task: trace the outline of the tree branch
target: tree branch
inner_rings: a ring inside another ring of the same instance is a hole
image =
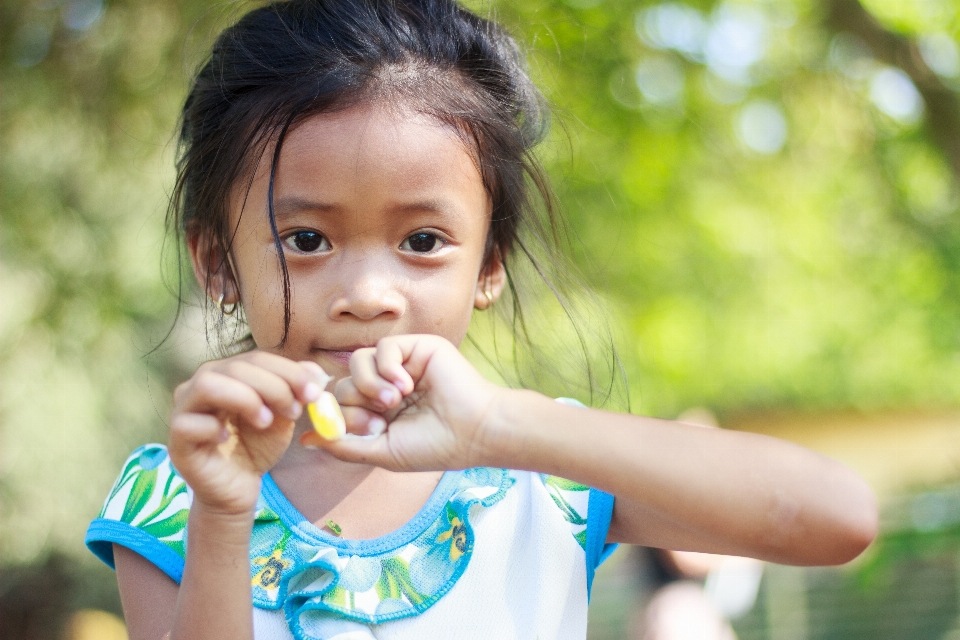
[[[859,37],[869,46],[877,59],[900,68],[911,78],[925,101],[927,110],[926,125],[930,138],[941,150],[950,164],[959,183],[960,181],[960,99],[954,91],[944,85],[937,75],[926,65],[915,42],[905,36],[888,31],[856,0],[825,0],[827,15],[825,24],[831,31],[846,31]]]

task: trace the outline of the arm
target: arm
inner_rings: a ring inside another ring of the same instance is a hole
[[[375,349],[358,350],[351,361],[351,378],[339,381],[336,391],[351,431],[364,434],[371,419],[383,417],[390,425],[385,433],[374,439],[326,442],[311,433],[302,442],[326,448],[338,457],[403,470],[492,466],[533,470],[560,476],[612,493],[617,497],[608,540],[667,548],[750,556],[787,564],[840,564],[857,556],[873,539],[877,525],[876,504],[867,485],[846,467],[807,450],[772,438],[564,405],[535,392],[500,388],[483,379],[451,344],[435,336],[395,336],[380,341]]]
[[[170,424],[169,453],[174,466],[194,492],[188,520],[187,552],[180,586],[141,556],[115,544],[118,581],[130,638],[137,640],[253,640],[249,549],[255,509],[262,476],[289,446],[295,418],[302,412],[302,404],[318,399],[321,387],[316,382],[324,373],[314,363],[297,363],[271,354],[254,352],[203,365],[193,378],[177,388]]]
[[[534,392],[503,390],[485,432],[499,435],[485,448],[491,464],[541,471],[569,478],[614,494],[617,498],[608,541],[754,557],[779,563],[805,565],[840,564],[855,558],[873,539],[877,526],[876,504],[867,484],[845,466],[803,448],[762,435],[701,428],[693,425],[563,405]]]
[[[179,588],[177,584],[157,567],[142,556],[121,545],[113,544],[116,573],[126,626],[131,640],[169,640],[169,631],[172,626],[172,614],[176,605]]]
[[[247,518],[225,518],[219,514],[211,514],[201,507],[191,509],[188,525],[189,548],[181,586],[177,584],[148,560],[123,546],[114,544],[114,557],[125,620],[132,640],[175,640],[179,638],[211,638],[252,639],[252,612],[249,570],[249,545],[253,513]]]

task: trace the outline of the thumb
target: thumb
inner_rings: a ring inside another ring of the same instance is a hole
[[[387,443],[387,435],[383,434],[376,436],[359,436],[348,434],[335,440],[327,440],[312,430],[301,435],[300,444],[308,448],[316,448],[325,450],[338,459],[348,462],[368,464],[382,467],[391,470],[400,470],[389,450]]]

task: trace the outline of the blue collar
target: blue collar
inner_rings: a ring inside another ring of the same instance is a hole
[[[393,532],[371,540],[345,540],[319,529],[300,514],[280,491],[269,474],[265,475],[253,530],[250,557],[254,605],[265,609],[282,609],[297,640],[309,640],[330,634],[329,623],[341,619],[372,625],[421,613],[446,594],[465,570],[473,553],[474,535],[470,520],[472,506],[488,507],[501,500],[515,481],[507,470],[478,468],[446,473],[422,509],[408,523]]]

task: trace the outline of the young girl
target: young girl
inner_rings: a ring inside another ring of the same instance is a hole
[[[585,638],[587,600],[594,570],[614,542],[732,554],[801,565],[843,563],[857,556],[876,534],[876,509],[869,488],[847,468],[803,449],[764,437],[589,409],[528,391],[502,388],[485,380],[458,351],[475,309],[489,309],[512,284],[508,267],[528,251],[522,232],[533,216],[527,183],[544,184],[529,152],[544,130],[540,98],[523,71],[516,46],[498,27],[445,0],[291,0],[256,9],[221,35],[185,103],[175,210],[199,283],[224,315],[241,310],[250,331],[249,350],[205,365],[175,391],[168,446],[148,445],[132,453],[86,540],[97,555],[116,568],[130,638],[142,639]],[[318,398],[330,373],[351,436],[328,441],[314,433],[303,407]]]

